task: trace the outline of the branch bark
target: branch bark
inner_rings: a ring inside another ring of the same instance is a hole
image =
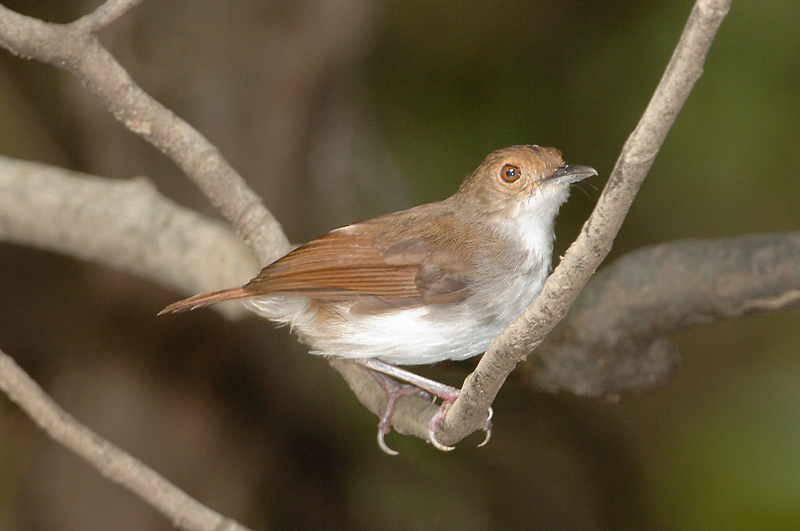
[[[131,9],[143,1],[141,0],[109,0],[93,12],[81,18],[73,23],[77,26],[82,26],[87,31],[92,32],[96,32],[111,24]]]
[[[0,350],[0,389],[23,410],[52,438],[89,462],[107,478],[128,488],[166,516],[177,526],[191,531],[246,531],[247,529],[236,522],[213,511],[193,499],[141,462],[99,436],[81,424],[54,402],[8,355]]]

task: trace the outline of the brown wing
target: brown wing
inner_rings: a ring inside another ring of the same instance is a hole
[[[391,309],[412,307],[427,303],[433,304],[455,302],[469,296],[469,249],[474,242],[458,245],[452,234],[459,222],[451,216],[443,215],[430,205],[425,205],[394,215],[389,231],[384,218],[377,218],[335,230],[298,248],[264,268],[259,275],[243,287],[201,294],[171,305],[160,313],[184,311],[223,301],[272,295],[302,296],[323,300],[357,300],[350,311],[357,313],[378,313]],[[434,218],[440,227],[435,236],[427,229]]]
[[[254,279],[243,288],[247,291],[268,294],[304,296],[326,300],[342,300],[351,298],[378,297],[382,302],[365,300],[360,309],[378,310],[376,306],[405,307],[426,302],[449,302],[465,297],[468,293],[463,267],[454,267],[457,261],[447,259],[446,253],[431,251],[431,244],[416,236],[409,235],[388,246],[380,223],[365,222],[337,229],[295,250],[268,266]]]

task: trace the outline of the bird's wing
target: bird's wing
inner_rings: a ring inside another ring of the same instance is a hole
[[[424,303],[454,302],[469,295],[464,261],[433,245],[430,239],[410,234],[389,245],[380,224],[362,222],[335,230],[295,250],[263,269],[259,275],[244,287],[244,291],[267,295],[305,296],[325,300],[360,299],[358,310],[375,311],[385,308],[414,306]]]
[[[467,240],[452,237],[464,224],[452,216],[440,214],[429,204],[408,211],[393,214],[393,220],[388,226],[385,218],[376,218],[337,229],[298,248],[264,268],[256,277],[243,287],[200,294],[168,306],[161,313],[185,311],[224,301],[276,295],[287,296],[301,296],[324,301],[353,301],[350,313],[372,314],[430,304],[453,303],[470,296],[470,263],[472,252],[479,247],[488,252],[497,242],[484,236]],[[429,230],[433,223],[438,224],[438,230]]]

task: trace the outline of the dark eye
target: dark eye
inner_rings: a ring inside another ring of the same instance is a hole
[[[502,169],[500,175],[503,180],[508,183],[512,183],[519,179],[521,175],[521,171],[519,167],[509,164],[505,164]]]

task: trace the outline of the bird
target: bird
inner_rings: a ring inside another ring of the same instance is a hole
[[[401,396],[421,390],[443,399],[440,410],[428,424],[429,440],[437,449],[451,450],[436,440],[439,423],[460,390],[421,377],[399,366],[431,364],[447,360],[463,360],[482,354],[501,331],[536,300],[551,270],[555,218],[573,183],[598,174],[592,167],[564,164],[560,150],[536,145],[515,145],[491,152],[449,198],[347,225],[323,235],[275,260],[244,286],[199,294],[167,306],[160,314],[191,310],[224,301],[241,300],[250,310],[280,325],[289,325],[313,355],[351,359],[369,368],[387,395],[387,405],[379,423],[378,444],[386,453],[395,454],[385,443],[395,402]],[[412,385],[398,385],[387,375]],[[491,411],[485,427],[489,438]]]

